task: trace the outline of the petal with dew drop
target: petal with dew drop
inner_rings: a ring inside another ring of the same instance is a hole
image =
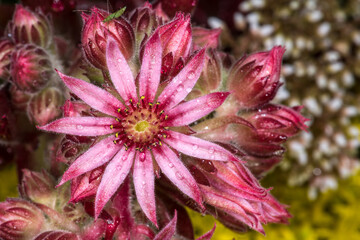
[[[150,152],[147,149],[143,152],[138,153],[135,159],[133,173],[133,178],[137,200],[138,200],[139,204],[147,217],[157,226],[156,213],[155,191],[154,187],[155,183],[153,167],[153,162],[152,157]]]
[[[222,147],[214,143],[207,141],[203,140],[199,138],[182,134],[174,131],[170,131],[169,134],[170,137],[165,140],[167,144],[168,144],[175,149],[187,155],[198,158],[211,160],[226,161],[238,161],[238,159],[228,151]]]
[[[114,133],[119,129],[111,129],[110,126],[114,124],[119,124],[114,118],[104,117],[65,117],[54,121],[46,125],[37,128],[42,130],[59,133],[81,136],[99,136]]]
[[[112,81],[116,89],[120,95],[126,103],[131,99],[135,102],[138,101],[137,97],[137,93],[136,89],[135,82],[132,72],[125,58],[121,52],[117,43],[112,37],[109,37],[107,42],[106,53],[106,58],[107,64]]]
[[[224,102],[226,98],[230,93],[217,92],[211,93],[206,95],[178,105],[172,109],[168,113],[168,118],[167,122],[168,126],[182,126],[187,125],[205,116],[213,111],[217,108]]]
[[[158,32],[155,32],[151,38],[146,43],[142,60],[141,68],[139,76],[139,92],[140,96],[145,96],[145,100],[149,102],[153,102],[159,85],[160,79],[161,70],[162,62],[162,50],[161,43]]]
[[[205,49],[201,49],[185,66],[171,81],[165,88],[159,96],[158,100],[161,104],[161,107],[165,110],[171,109],[184,99],[191,91],[200,76],[202,70],[204,65],[205,53]]]
[[[109,136],[96,144],[90,147],[89,150],[76,159],[64,173],[60,182],[57,186],[61,185],[67,181],[72,179],[84,173],[92,170],[102,165],[110,160],[119,150],[119,145],[114,144],[112,140],[115,140],[115,136]]]
[[[67,76],[57,71],[59,75],[68,88],[76,95],[91,107],[97,110],[112,116],[116,117],[118,116],[117,109],[123,107],[123,104],[116,98],[105,90],[98,87],[92,84],[79,79]]]
[[[152,149],[155,159],[163,173],[168,177],[170,181],[184,193],[194,200],[202,206],[200,191],[197,183],[187,168],[183,164],[179,158],[167,145],[163,144],[161,147]]]
[[[123,147],[114,157],[110,162],[106,168],[104,173],[100,184],[98,188],[95,200],[95,217],[98,217],[102,210],[105,205],[117,190],[127,176],[130,170],[133,163],[135,152],[134,147],[130,148],[127,150]]]

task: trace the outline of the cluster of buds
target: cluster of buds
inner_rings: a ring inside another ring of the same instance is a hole
[[[289,173],[287,182],[291,185],[309,185],[309,197],[315,198],[319,190],[322,192],[330,188],[336,188],[338,178],[345,178],[352,175],[360,166],[359,160],[356,155],[359,144],[358,137],[359,131],[355,125],[356,116],[360,115],[359,94],[359,88],[355,86],[356,80],[360,76],[357,66],[359,62],[360,36],[356,21],[351,21],[358,15],[357,1],[349,1],[343,4],[335,0],[325,2],[314,0],[301,1],[277,1],[275,5],[270,1],[261,1],[260,5],[253,1],[243,1],[239,6],[240,11],[234,15],[235,25],[241,33],[235,40],[234,51],[238,52],[251,51],[255,49],[265,49],[280,44],[286,46],[282,76],[289,79],[281,89],[277,100],[285,104],[292,105],[303,103],[306,109],[306,115],[312,116],[309,133],[301,133],[300,138],[292,139],[287,143],[288,151],[287,157],[288,163],[281,165]],[[329,12],[329,8],[337,10]]]
[[[48,18],[40,11],[33,11],[21,5],[16,5],[15,11],[12,19],[9,23],[4,37],[1,41],[0,46],[0,52],[1,60],[0,78],[11,84],[10,96],[13,107],[21,112],[26,111],[29,120],[37,124],[44,124],[56,118],[61,114],[60,107],[63,103],[64,95],[56,77],[54,74],[54,68],[59,67],[56,58],[56,53],[52,27]]]
[[[281,85],[279,79],[284,48],[278,46],[269,51],[252,54],[235,61],[234,57],[219,50],[220,29],[209,30],[192,26],[190,15],[180,12],[172,15],[168,4],[166,14],[160,1],[155,7],[148,3],[121,15],[92,7],[89,14],[82,14],[84,24],[81,39],[84,61],[66,62],[70,70],[58,68],[56,58],[57,49],[49,22],[40,14],[18,5],[9,29],[14,29],[9,40],[13,45],[4,45],[4,63],[1,67],[8,70],[9,92],[12,96],[12,103],[19,110],[26,110],[30,119],[37,123],[37,132],[43,131],[44,140],[39,143],[51,153],[47,154],[53,176],[63,175],[57,186],[52,176],[46,172],[38,173],[23,169],[23,179],[20,189],[22,199],[8,200],[2,204],[6,210],[0,212],[0,226],[15,226],[16,231],[0,228],[0,236],[10,240],[19,237],[55,239],[61,238],[78,239],[194,239],[194,232],[185,205],[201,213],[214,215],[226,226],[237,232],[244,232],[250,228],[264,234],[263,223],[286,223],[291,216],[284,205],[280,204],[257,180],[282,159],[286,140],[306,128],[305,119],[300,113],[301,107],[288,107],[271,103]],[[25,209],[39,215],[33,222],[21,213],[17,216],[10,211],[13,202],[23,204]],[[210,239],[215,228],[198,239]],[[23,15],[35,19],[27,22],[18,20]],[[69,165],[65,172],[54,162]],[[47,132],[64,134],[56,139]],[[60,79],[70,92],[62,91]],[[193,9],[196,1],[191,1],[188,10]],[[23,32],[19,34],[15,26],[20,26]],[[182,219],[182,224],[177,225],[177,218]],[[29,29],[38,33],[26,34]],[[185,0],[174,2],[175,6]],[[50,36],[42,37],[46,31]],[[66,96],[65,104],[59,108]]]

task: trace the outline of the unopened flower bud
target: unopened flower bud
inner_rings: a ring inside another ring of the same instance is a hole
[[[152,8],[152,4],[146,3],[141,7],[137,8],[133,11],[130,14],[129,20],[134,29],[136,37],[136,42],[142,42],[145,36],[149,36],[154,29],[163,22],[158,17],[156,13]]]
[[[281,138],[285,140],[288,137],[290,137],[296,134],[302,130],[307,130],[305,123],[308,119],[302,116],[299,112],[302,108],[291,108],[280,105],[268,104],[255,111],[247,113],[244,117],[246,119],[254,125],[258,129],[258,133],[264,137],[272,141],[278,141],[277,138]]]
[[[37,13],[21,5],[16,5],[16,7],[12,21],[9,25],[8,31],[12,36],[16,43],[25,44],[30,43],[46,48],[51,44],[52,33],[52,29],[48,19],[41,11]]]
[[[4,202],[0,202],[0,239],[30,239],[40,233],[45,221],[44,216],[40,209],[31,203],[27,201],[20,199],[8,199]]]
[[[222,76],[221,75],[221,68],[222,68],[220,59],[216,52],[210,49],[207,55],[206,53],[206,57],[204,67],[201,74],[196,86],[200,89],[202,90],[203,94],[207,94],[212,92],[216,90],[219,86],[221,81]]]
[[[222,30],[220,28],[214,29],[209,29],[198,27],[192,27],[192,32],[194,47],[197,49],[204,47],[216,49],[219,45],[219,37],[221,33]]]
[[[5,79],[6,81],[10,75],[9,73],[9,69],[11,61],[11,55],[13,51],[14,47],[14,45],[10,40],[6,39],[0,39],[0,79]]]
[[[192,35],[190,21],[190,15],[185,16],[183,13],[178,13],[172,21],[158,28],[163,49],[163,57],[172,52],[173,58],[173,64],[176,64],[180,58],[186,59],[189,55],[191,45],[192,41]]]
[[[101,167],[97,168],[72,180],[71,185],[71,202],[77,202],[88,197],[95,196],[103,174],[105,167]]]
[[[51,62],[47,53],[41,48],[37,47],[33,45],[25,45],[14,51],[12,57],[11,76],[14,83],[20,90],[30,92],[35,92],[42,88],[49,80],[53,74],[53,70]]]
[[[268,102],[273,99],[277,91],[281,84],[279,82],[280,73],[282,57],[285,51],[283,47],[278,46],[269,51],[256,53],[246,57],[241,58],[238,62],[235,63],[230,71],[227,84],[228,90],[233,91],[232,95],[236,100],[241,108],[250,108],[259,106]]]
[[[159,1],[162,5],[163,10],[170,16],[172,17],[173,16],[178,12],[180,12],[191,13],[195,7],[198,1],[199,0],[174,0],[170,1],[164,0],[160,0],[162,1]]]
[[[107,38],[110,36],[115,39],[118,44],[120,50],[126,59],[128,59],[132,57],[134,50],[134,44],[135,38],[134,33],[131,26],[125,19],[121,17],[104,22],[105,18],[111,14],[101,10],[93,7],[91,15],[82,14],[84,22],[82,37],[82,43],[86,59],[94,66],[98,68],[103,70],[107,69],[106,58],[105,58]]]
[[[53,194],[55,189],[55,182],[53,178],[49,174],[44,171],[40,172],[36,172],[30,171],[26,169],[23,169],[23,177],[20,188],[20,192],[23,198],[28,198],[35,202],[43,204],[48,205],[49,200],[52,201]]]
[[[55,119],[57,117],[61,115],[61,106],[63,103],[63,95],[58,89],[54,87],[50,87],[45,89],[36,95],[32,98],[28,107],[28,112],[30,119],[33,119],[35,123],[40,125],[44,125]]]

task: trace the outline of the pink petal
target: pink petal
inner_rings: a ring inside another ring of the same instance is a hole
[[[197,240],[211,240],[212,237],[215,231],[216,227],[216,223],[215,223],[213,228],[208,232],[196,239]]]
[[[187,125],[205,116],[213,111],[221,105],[225,100],[230,93],[214,92],[216,93],[211,93],[196,99],[180,104],[172,109],[168,113],[168,120],[166,124],[170,126],[180,126]]]
[[[111,129],[110,126],[111,125],[119,123],[113,118],[103,117],[66,117],[59,119],[48,124],[37,128],[42,130],[73,135],[82,136],[97,136],[109,134],[118,131],[117,129]]]
[[[185,98],[190,92],[194,86],[198,79],[201,73],[202,69],[204,65],[205,53],[205,49],[201,49],[186,65],[172,80],[165,88],[157,100],[162,104],[164,110],[169,109],[175,106]]]
[[[171,240],[174,235],[176,230],[177,220],[177,211],[175,210],[174,216],[172,220],[155,236],[154,240]]]
[[[228,161],[238,161],[238,159],[233,156],[230,152],[223,148],[218,145],[208,141],[203,140],[199,138],[182,134],[174,131],[169,132],[170,137],[166,139],[166,143],[175,149],[187,155],[198,158],[211,160]]]
[[[67,181],[72,179],[84,173],[92,170],[102,165],[110,160],[119,150],[119,145],[114,144],[112,140],[115,140],[115,136],[111,136],[102,140],[93,146],[90,147],[89,150],[76,159],[74,163],[70,166],[64,174],[60,182],[57,186],[61,185]]]
[[[104,206],[117,190],[124,180],[128,174],[131,168],[134,158],[135,152],[134,148],[130,148],[126,151],[124,146],[114,157],[110,162],[106,168],[104,173],[100,184],[98,188],[95,200],[95,217],[97,218],[101,212]]]
[[[121,102],[116,98],[112,95],[106,91],[94,85],[79,79],[67,76],[57,71],[57,72],[69,89],[81,99],[93,108],[109,115],[117,117],[118,116],[117,109],[123,106]]]
[[[161,43],[158,32],[155,32],[151,38],[148,41],[145,46],[144,51],[139,78],[139,92],[140,96],[145,96],[145,100],[149,102],[153,102],[157,91],[160,80],[161,67],[162,55],[162,50]]]
[[[160,148],[153,148],[152,152],[153,151],[155,159],[163,173],[169,178],[169,180],[183,192],[202,206],[200,191],[198,186],[195,180],[188,170],[183,164],[179,158],[167,145],[163,144]]]
[[[131,99],[135,102],[138,101],[137,97],[137,93],[134,79],[133,74],[125,58],[121,52],[119,48],[118,43],[111,37],[109,37],[107,43],[106,54],[106,58],[107,64],[112,81],[116,89],[120,95],[126,103]]]
[[[152,158],[151,153],[146,149],[143,153],[138,153],[135,159],[133,174],[133,178],[135,189],[137,199],[142,209],[147,217],[157,226],[156,213],[156,209],[154,183],[154,175]]]

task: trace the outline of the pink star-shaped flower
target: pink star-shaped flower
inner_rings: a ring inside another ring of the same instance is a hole
[[[202,206],[201,192],[196,181],[180,159],[177,151],[196,158],[223,161],[238,161],[229,151],[213,143],[175,131],[209,114],[223,103],[229,93],[219,92],[212,93],[187,102],[183,101],[194,86],[201,73],[204,64],[205,52],[204,48],[197,52],[177,75],[173,77],[160,93],[159,88],[161,73],[162,49],[158,31],[155,31],[145,45],[138,75],[134,77],[134,70],[131,69],[116,43],[111,37],[108,38],[106,50],[106,60],[112,83],[119,96],[111,94],[105,90],[82,80],[67,76],[59,72],[60,77],[72,92],[94,109],[104,113],[102,117],[65,117],[39,128],[43,130],[81,136],[99,136],[98,141],[84,153],[74,161],[63,175],[60,185],[108,162],[95,198],[95,217],[99,215],[104,206],[117,190],[131,170],[137,199],[146,216],[156,225],[156,211],[154,187],[154,169],[160,168],[169,180],[183,192]]]

